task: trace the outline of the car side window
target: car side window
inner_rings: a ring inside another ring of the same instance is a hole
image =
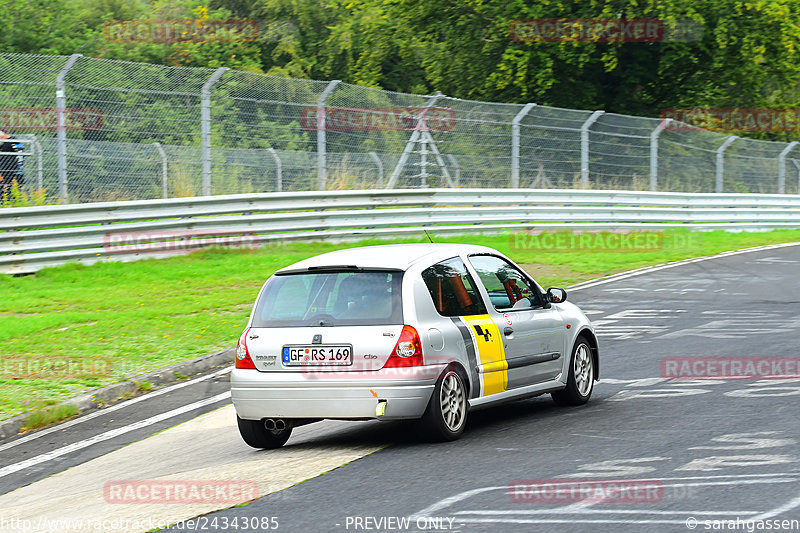
[[[489,294],[493,306],[498,310],[503,310],[536,307],[541,305],[538,292],[525,275],[515,267],[499,257],[487,255],[477,255],[469,258],[471,264],[477,272],[480,279]]]
[[[449,317],[485,314],[486,308],[477,290],[473,279],[460,258],[453,258],[433,265],[422,272],[422,277],[428,289],[436,309],[440,315]]]

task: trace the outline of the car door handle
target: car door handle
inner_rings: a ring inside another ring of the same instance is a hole
[[[503,332],[505,336],[509,336],[513,334],[513,328],[507,326],[507,327],[504,328]]]

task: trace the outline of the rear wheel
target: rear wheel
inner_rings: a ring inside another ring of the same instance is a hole
[[[269,430],[265,428],[263,421],[242,419],[237,416],[237,422],[240,434],[245,442],[251,447],[263,449],[274,449],[283,446],[289,438],[293,429],[291,428],[280,430]]]
[[[559,391],[550,394],[557,405],[571,406],[586,404],[592,394],[595,374],[593,358],[591,348],[585,338],[580,337],[577,341],[573,350],[570,362],[570,368],[567,380],[567,387]]]
[[[450,441],[458,439],[464,431],[467,417],[467,391],[463,377],[456,367],[451,366],[439,378],[424,415],[422,421],[430,437],[437,441]]]

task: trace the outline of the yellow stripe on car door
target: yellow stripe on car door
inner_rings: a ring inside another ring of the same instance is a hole
[[[469,327],[477,349],[482,370],[480,374],[483,385],[483,396],[505,391],[508,383],[508,366],[505,356],[503,344],[499,328],[489,315],[474,315],[462,317]]]

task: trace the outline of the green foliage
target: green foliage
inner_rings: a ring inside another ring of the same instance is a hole
[[[122,0],[10,0],[0,4],[0,50],[9,52],[83,55],[177,65],[236,68],[275,75],[317,79],[335,79],[397,91],[430,93],[438,89],[454,97],[512,102],[534,101],[540,104],[655,116],[666,107],[797,107],[800,103],[797,87],[800,80],[800,0],[717,0],[699,3],[682,0],[601,0],[583,3],[561,0],[537,3],[497,0],[475,2],[460,0]],[[515,42],[508,33],[511,20],[533,18],[646,18],[672,22],[690,20],[703,25],[702,39],[686,42]],[[257,20],[261,31],[257,42],[219,43],[113,43],[103,37],[103,23],[110,20],[185,19],[194,20],[244,18]]]
[[[243,16],[267,17],[298,30],[282,34],[275,42],[263,43],[262,69],[275,74],[327,79],[333,78],[398,91],[431,93],[437,89],[454,97],[511,102],[533,102],[560,107],[595,109],[641,115],[657,115],[667,107],[796,107],[800,102],[797,86],[800,79],[800,2],[796,0],[715,0],[711,2],[614,0],[580,3],[563,0],[535,3],[521,1],[405,0],[265,0],[259,3],[242,0],[216,0],[214,4]],[[689,20],[704,27],[701,38],[690,42],[609,43],[597,42],[514,42],[509,35],[509,23],[515,19],[592,18],[659,19],[668,24]]]
[[[64,404],[62,405],[54,405],[34,410],[27,416],[23,430],[28,431],[49,425],[77,415],[79,412],[76,406],[72,404]]]
[[[181,66],[228,67],[260,72],[260,51],[257,43],[243,42],[207,42],[155,43],[143,42],[129,43],[108,41],[104,33],[104,22],[115,20],[226,20],[234,18],[228,9],[209,9],[207,0],[156,0],[152,1],[142,0],[9,0],[0,4],[0,51],[7,52],[69,55],[77,52],[87,56]]]
[[[46,197],[46,193],[44,189],[37,189],[27,193],[19,187],[16,178],[0,199],[0,207],[26,207],[46,205],[49,201]],[[6,191],[6,189],[1,190]]]

